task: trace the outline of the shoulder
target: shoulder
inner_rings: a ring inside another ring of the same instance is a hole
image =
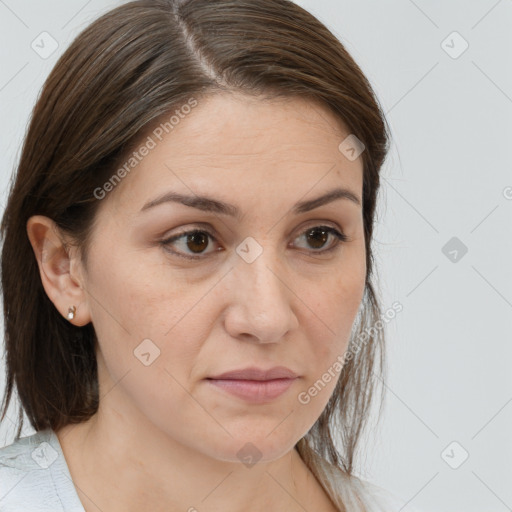
[[[63,511],[62,505],[54,500],[55,489],[51,467],[58,457],[58,450],[53,446],[52,431],[44,430],[26,437],[15,439],[13,443],[0,449],[0,512],[12,512],[22,510],[29,512],[35,510],[48,510]]]
[[[37,467],[41,467],[37,463],[37,459],[36,455],[32,456],[34,450],[39,447],[44,443],[49,441],[51,436],[51,432],[47,430],[43,430],[28,436],[15,439],[11,444],[0,448],[0,463],[2,468],[7,467],[25,469],[28,467],[32,468],[35,463]]]

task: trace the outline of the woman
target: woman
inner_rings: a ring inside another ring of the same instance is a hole
[[[378,368],[382,369],[382,313],[374,291],[371,241],[381,166],[389,147],[386,123],[368,81],[337,39],[318,20],[288,0],[138,0],[110,11],[82,32],[56,64],[35,107],[2,223],[2,259],[7,375],[2,419],[15,390],[36,434],[21,439],[22,413],[15,443],[0,450],[0,509],[101,511],[162,510],[302,510],[390,510],[379,489],[353,475],[356,448],[367,419]]]

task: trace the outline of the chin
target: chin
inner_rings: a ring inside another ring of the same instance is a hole
[[[216,446],[211,456],[219,460],[230,462],[242,463],[249,467],[259,462],[270,462],[278,459],[284,456],[291,451],[302,436],[300,435],[291,436],[291,433],[271,434],[267,430],[264,432],[255,432],[244,435],[234,435],[224,442]]]

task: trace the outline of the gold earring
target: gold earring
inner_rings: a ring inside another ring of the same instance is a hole
[[[67,319],[72,320],[75,316],[76,311],[76,307],[74,306],[73,306],[69,308],[67,316]]]

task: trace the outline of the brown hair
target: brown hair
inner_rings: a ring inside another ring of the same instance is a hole
[[[356,338],[379,320],[381,311],[371,279],[374,269],[371,246],[380,170],[388,150],[388,126],[368,80],[340,42],[320,21],[290,0],[140,0],[124,4],[100,17],[80,34],[54,66],[35,106],[1,224],[2,242],[1,277],[3,290],[6,354],[6,390],[2,406],[3,420],[15,389],[20,398],[18,438],[22,430],[24,411],[36,431],[49,427],[56,430],[65,425],[84,421],[96,413],[99,401],[95,353],[96,339],[92,324],[78,328],[64,319],[46,295],[26,230],[27,220],[36,213],[52,218],[80,250],[84,264],[98,206],[94,190],[103,185],[124,156],[154,122],[191,98],[223,91],[237,91],[271,98],[302,96],[326,105],[363,143],[363,211],[367,266],[365,294],[348,350],[353,357],[347,358],[334,392],[317,422],[297,445],[300,454],[318,475],[314,460],[318,456],[351,476],[354,454],[367,420],[375,384],[373,376],[378,362],[384,371],[383,333],[374,328],[364,344],[357,344]],[[333,443],[339,434],[341,452]]]

